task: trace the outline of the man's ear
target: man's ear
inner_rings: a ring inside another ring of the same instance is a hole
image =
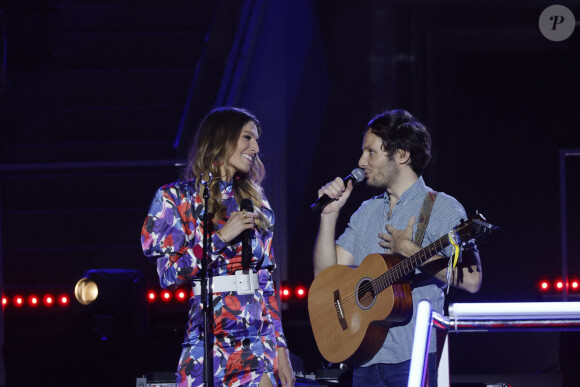
[[[410,151],[406,150],[398,149],[396,152],[396,158],[398,163],[401,164],[405,164],[409,162],[410,160]]]

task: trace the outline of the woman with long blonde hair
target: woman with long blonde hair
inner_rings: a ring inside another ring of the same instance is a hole
[[[212,312],[213,360],[214,385],[263,387],[277,385],[277,375],[283,386],[293,386],[294,378],[281,322],[272,276],[275,264],[272,246],[274,215],[261,187],[265,169],[258,155],[261,130],[259,122],[249,111],[239,108],[227,107],[213,110],[202,121],[190,149],[183,180],[165,185],[157,191],[144,224],[141,237],[144,255],[156,261],[161,287],[169,289],[193,283],[194,295],[191,299],[189,317],[176,377],[178,386],[197,386],[203,384],[203,320],[200,285],[201,264],[203,256],[203,226],[202,219],[204,212],[203,191],[209,188],[210,196],[207,210],[211,225],[207,267],[211,281],[210,299]],[[251,259],[247,268],[242,266],[242,233],[250,230]],[[243,199],[252,199],[254,211],[239,210]]]

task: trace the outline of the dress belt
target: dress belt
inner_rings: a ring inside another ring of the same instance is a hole
[[[241,295],[248,294],[253,294],[259,286],[258,276],[256,272],[250,271],[244,274],[244,270],[237,270],[234,275],[224,275],[208,278],[208,283],[212,293],[230,292],[234,291]],[[197,296],[201,295],[201,280],[194,280],[193,294]]]

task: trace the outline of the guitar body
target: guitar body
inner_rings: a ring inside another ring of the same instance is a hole
[[[317,345],[321,353],[326,360],[333,363],[347,362],[361,364],[371,359],[382,346],[392,323],[402,322],[410,317],[413,305],[409,283],[396,283],[375,295],[370,282],[400,262],[399,256],[384,254],[372,254],[367,256],[358,268],[341,265],[334,265],[322,271],[314,280],[309,290],[308,302],[309,314],[312,328]]]
[[[362,364],[371,359],[381,347],[393,323],[403,322],[411,316],[413,307],[410,285],[405,282],[405,277],[419,267],[438,252],[451,244],[461,246],[468,241],[489,233],[499,228],[488,223],[480,213],[466,221],[461,220],[460,224],[423,249],[402,261],[397,255],[377,254],[369,254],[357,269],[342,265],[332,266],[322,271],[314,280],[309,290],[308,305],[311,325],[318,348],[325,359],[332,363],[351,362]]]

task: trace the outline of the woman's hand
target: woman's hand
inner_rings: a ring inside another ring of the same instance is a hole
[[[288,349],[284,347],[277,347],[278,361],[278,376],[281,382],[283,387],[290,387],[294,386],[295,381],[295,377],[290,360],[289,355]]]
[[[229,218],[223,227],[219,230],[218,234],[225,243],[229,243],[244,231],[255,227],[255,218],[258,216],[257,213],[244,211],[240,211],[232,212]]]

